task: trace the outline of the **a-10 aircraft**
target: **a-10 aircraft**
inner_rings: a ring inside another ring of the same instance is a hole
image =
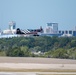
[[[16,33],[16,34],[21,35],[30,35],[34,36],[38,36],[40,35],[38,34],[43,32],[43,30],[41,26],[40,29],[32,29],[22,30],[19,28],[17,28]]]

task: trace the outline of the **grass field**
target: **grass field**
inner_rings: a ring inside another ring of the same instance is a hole
[[[46,64],[76,64],[76,60],[68,59],[63,59],[49,58],[39,58],[33,57],[35,58],[31,57],[0,57],[0,63],[33,63]]]
[[[57,69],[14,69],[6,68],[8,69],[2,68],[0,68],[0,72],[76,72],[76,70],[71,70],[67,69],[63,70]]]

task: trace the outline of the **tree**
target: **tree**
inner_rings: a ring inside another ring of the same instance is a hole
[[[22,53],[23,51],[23,56],[27,57],[30,56],[30,52],[27,46],[22,46],[21,49]]]
[[[71,47],[76,47],[76,40],[71,40]]]
[[[60,58],[68,58],[67,51],[61,48],[58,49],[54,50],[52,50],[50,51],[45,54],[47,57]]]
[[[23,53],[19,47],[16,47],[12,49],[7,51],[6,54],[8,56],[18,57],[18,56],[22,57],[23,55]]]

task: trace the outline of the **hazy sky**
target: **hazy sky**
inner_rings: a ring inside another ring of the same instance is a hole
[[[0,0],[0,28],[3,29],[7,29],[8,27],[8,22],[11,21],[15,21],[16,23],[16,27],[19,28],[23,29],[38,28],[41,26],[44,28],[46,27],[46,23],[53,22],[59,23],[59,30],[74,29],[74,28],[76,25],[76,0]]]

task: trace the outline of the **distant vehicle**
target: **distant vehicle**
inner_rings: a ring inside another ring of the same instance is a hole
[[[43,31],[42,27],[39,29],[32,29],[22,30],[19,28],[17,28],[16,33],[16,34],[23,35],[28,35],[39,36],[38,32],[39,33],[42,33]]]

